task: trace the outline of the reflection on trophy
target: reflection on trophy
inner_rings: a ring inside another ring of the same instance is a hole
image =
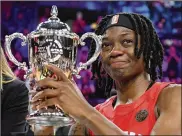
[[[79,77],[80,70],[88,68],[86,67],[94,62],[99,55],[101,46],[101,40],[102,36],[98,36],[93,33],[89,32],[82,35],[80,39],[77,34],[70,32],[69,26],[65,23],[61,22],[57,15],[58,15],[58,11],[56,6],[52,6],[51,17],[45,22],[40,23],[35,31],[33,31],[25,37],[22,33],[14,33],[10,35],[5,37],[5,49],[8,56],[11,61],[21,68],[26,69],[26,77],[28,78],[30,74],[34,74],[34,79],[38,81],[46,77],[53,77],[54,73],[52,73],[45,68],[43,64],[51,63],[62,69],[67,77],[72,78],[73,74]],[[67,115],[60,109],[55,106],[51,106],[37,111],[33,111],[29,107],[29,114],[27,117],[27,121],[31,124],[37,124],[45,126],[64,126],[72,124],[75,121]],[[79,63],[79,67],[76,67],[76,63],[77,49],[78,45],[84,46],[85,43],[83,41],[89,37],[95,39],[96,47],[95,52],[93,56],[85,63]],[[29,59],[29,66],[24,63],[18,62],[12,54],[11,49],[11,43],[14,38],[18,38],[23,39],[22,46],[28,45],[29,53],[28,55]]]

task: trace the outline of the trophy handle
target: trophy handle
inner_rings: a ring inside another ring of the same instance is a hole
[[[80,39],[80,45],[83,46],[85,45],[85,42],[83,42],[86,38],[90,38],[89,37],[94,39],[96,43],[96,47],[95,51],[93,55],[88,61],[84,63],[80,62],[78,67],[74,73],[79,77],[78,75],[80,71],[80,70],[85,69],[95,61],[99,55],[101,51],[101,47],[102,37],[101,35],[96,35],[96,34],[92,32],[88,32],[84,34],[83,34]]]
[[[24,41],[20,44],[23,46],[25,46],[27,41],[27,38],[21,33],[14,33],[10,35],[6,35],[5,38],[5,50],[7,55],[10,60],[11,61],[16,65],[19,67],[26,67],[26,63],[25,62],[21,63],[17,61],[15,57],[13,55],[11,49],[11,43],[13,39],[18,38],[22,39]]]

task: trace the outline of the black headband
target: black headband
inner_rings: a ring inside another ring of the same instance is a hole
[[[107,26],[105,30],[113,26],[119,26],[126,27],[127,28],[135,31],[135,30],[132,24],[130,19],[128,19],[130,18],[122,14],[117,14],[113,16],[108,23]]]

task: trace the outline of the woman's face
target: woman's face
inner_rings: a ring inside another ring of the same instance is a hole
[[[102,43],[101,59],[102,61],[103,67],[110,76],[115,80],[124,81],[124,80],[128,80],[134,77],[143,72],[144,72],[144,66],[143,57],[140,57],[140,59],[137,59],[134,53],[135,43],[135,32],[132,30],[124,27],[118,26],[114,26],[107,29],[103,38]],[[139,41],[138,43],[138,47],[140,47],[140,37],[138,37]]]

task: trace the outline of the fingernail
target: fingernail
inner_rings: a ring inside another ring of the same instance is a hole
[[[32,97],[32,100],[30,101],[34,102],[37,101],[37,97],[36,96]]]
[[[30,101],[30,104],[32,104],[37,101],[33,99]]]
[[[56,81],[58,80],[58,78],[56,74],[55,74],[51,77]]]
[[[36,109],[39,110],[42,108],[40,106],[36,106]]]
[[[30,102],[31,105],[33,103],[37,101],[34,99],[33,98]]]

